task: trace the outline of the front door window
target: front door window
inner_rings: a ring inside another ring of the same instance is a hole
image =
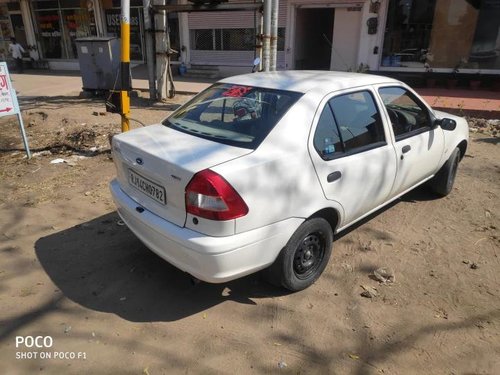
[[[431,123],[429,113],[426,107],[413,95],[403,88],[399,87],[387,87],[379,89],[379,92],[385,105],[390,118],[396,141],[420,132],[430,130]]]

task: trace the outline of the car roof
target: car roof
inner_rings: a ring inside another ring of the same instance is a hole
[[[253,73],[230,77],[219,81],[221,83],[226,83],[252,86],[306,93],[313,90],[320,92],[330,92],[342,89],[368,85],[384,83],[401,84],[400,81],[387,77],[369,74],[354,73],[335,71],[288,71],[265,72]]]

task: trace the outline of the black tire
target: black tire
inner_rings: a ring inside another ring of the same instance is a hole
[[[458,166],[460,159],[460,150],[457,148],[455,148],[450,157],[433,178],[430,182],[430,186],[433,191],[438,195],[443,197],[448,195],[452,191],[457,171]]]
[[[266,270],[265,276],[267,281],[274,285],[283,287],[291,291],[300,291],[312,285],[320,276],[328,263],[332,250],[333,234],[331,226],[325,219],[317,217],[305,221],[296,231],[289,240],[286,246],[282,250],[273,265]]]

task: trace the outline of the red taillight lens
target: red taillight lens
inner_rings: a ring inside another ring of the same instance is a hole
[[[188,213],[211,220],[229,220],[244,216],[248,213],[248,207],[240,196],[228,182],[220,175],[212,171],[207,169],[196,174],[189,183],[186,189],[185,202],[186,200],[186,209]]]

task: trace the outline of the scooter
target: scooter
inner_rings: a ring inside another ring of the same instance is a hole
[[[258,71],[258,67],[259,67],[261,61],[260,57],[256,57],[253,62],[252,73],[254,73]]]

